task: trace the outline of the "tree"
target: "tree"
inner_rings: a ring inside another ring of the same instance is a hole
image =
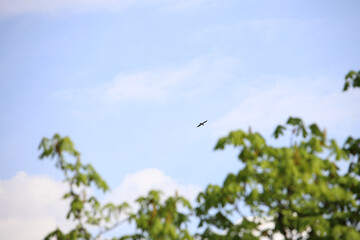
[[[75,221],[77,224],[75,228],[67,233],[63,233],[59,228],[45,236],[45,240],[55,239],[62,240],[69,240],[82,239],[86,240],[95,239],[101,239],[102,235],[112,229],[125,222],[134,222],[138,231],[134,235],[123,236],[115,239],[176,239],[192,239],[187,229],[183,227],[185,223],[189,221],[189,213],[183,212],[193,210],[188,200],[180,196],[169,197],[163,204],[160,200],[161,191],[150,191],[148,196],[137,198],[140,207],[136,213],[129,212],[130,208],[128,203],[115,204],[113,203],[108,203],[102,206],[95,196],[88,196],[87,189],[93,185],[104,192],[106,192],[110,189],[106,183],[90,164],[83,165],[80,159],[80,154],[74,147],[74,145],[68,136],[63,138],[59,135],[55,134],[52,139],[43,138],[39,146],[42,151],[40,158],[50,157],[56,159],[56,167],[60,169],[64,174],[65,180],[69,185],[69,191],[63,195],[63,199],[70,199],[70,209],[66,217]],[[74,158],[73,162],[65,160],[65,154]],[[97,232],[93,233],[88,228],[97,227]],[[182,205],[182,211],[177,210]]]
[[[139,207],[134,213],[128,203],[115,204],[111,203],[103,205],[93,196],[88,196],[87,189],[94,186],[105,192],[109,189],[106,183],[91,165],[82,164],[79,153],[70,139],[57,134],[51,139],[43,138],[39,147],[42,151],[40,158],[52,157],[56,159],[56,165],[64,174],[65,180],[69,185],[69,190],[63,197],[70,200],[70,209],[66,218],[76,220],[77,226],[66,234],[57,228],[44,239],[103,239],[103,234],[125,222],[134,222],[136,229],[134,234],[123,236],[117,236],[112,239],[231,239],[273,239],[277,234],[287,239],[360,239],[360,139],[349,137],[341,148],[334,139],[327,138],[325,129],[321,129],[315,124],[306,126],[300,118],[290,117],[285,125],[279,125],[274,132],[275,140],[282,136],[286,131],[290,131],[290,146],[276,147],[269,145],[259,133],[247,132],[240,130],[231,132],[216,143],[215,150],[222,150],[230,145],[239,149],[238,159],[242,163],[239,171],[227,175],[222,185],[208,185],[205,190],[198,195],[196,207],[192,207],[188,200],[178,195],[161,200],[161,191],[150,191],[148,195],[137,199]],[[359,86],[359,74],[352,71],[345,78],[344,91],[348,90],[351,80],[354,88]],[[191,215],[198,219],[199,229],[196,233],[190,233],[186,225],[189,221]],[[244,205],[251,210],[251,217],[244,214]],[[97,232],[88,230],[95,225]],[[72,161],[65,160],[65,156],[72,157]]]
[[[201,235],[209,239],[224,239],[223,234],[216,233],[211,229],[217,229],[226,234],[226,239],[258,239],[259,235],[272,239],[276,231],[288,239],[360,239],[360,219],[359,215],[360,207],[360,196],[358,191],[360,187],[359,174],[359,162],[352,162],[345,174],[339,174],[339,161],[349,161],[349,152],[339,147],[335,140],[326,140],[326,130],[321,131],[315,123],[307,128],[300,118],[289,118],[286,126],[278,126],[273,134],[277,138],[283,134],[283,130],[290,129],[292,133],[299,140],[287,147],[278,148],[267,145],[265,139],[258,133],[236,131],[219,140],[215,149],[224,149],[228,144],[241,149],[238,158],[244,165],[238,172],[227,176],[222,186],[209,185],[205,191],[198,196],[199,205],[196,209],[197,216],[202,220],[200,224],[208,226]],[[252,218],[244,216],[238,206],[242,200],[251,209]],[[238,213],[238,218],[243,220],[239,223],[233,221],[228,217]],[[265,226],[264,222],[274,222],[274,229]]]

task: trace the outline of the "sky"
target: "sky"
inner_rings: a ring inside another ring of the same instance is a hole
[[[42,137],[51,137],[56,133],[70,137],[81,154],[83,162],[92,164],[108,183],[112,190],[106,198],[116,202],[130,201],[153,188],[161,189],[167,194],[173,194],[176,189],[191,200],[210,183],[221,184],[227,174],[238,170],[241,166],[236,158],[237,149],[228,148],[224,151],[213,151],[217,140],[231,131],[239,129],[258,131],[272,144],[271,134],[276,126],[285,122],[289,116],[301,117],[307,124],[316,123],[341,144],[348,135],[360,135],[360,92],[352,89],[343,94],[344,77],[348,70],[360,70],[360,20],[358,0],[334,1],[286,0],[142,0],[55,0],[51,1],[31,0],[0,0],[0,233],[0,239],[39,239],[58,226],[67,229],[72,224],[64,221],[68,203],[59,200],[66,190],[61,173],[50,160],[40,161],[37,147]],[[206,120],[205,126],[196,129],[197,124]]]

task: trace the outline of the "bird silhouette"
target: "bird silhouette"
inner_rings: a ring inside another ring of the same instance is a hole
[[[204,126],[204,125],[207,121],[206,119],[206,121],[199,123],[200,124],[196,127]]]

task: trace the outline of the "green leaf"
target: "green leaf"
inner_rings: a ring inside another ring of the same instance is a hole
[[[310,124],[310,129],[312,134],[319,137],[323,138],[324,136],[323,132],[321,132],[319,128],[316,124],[312,124],[311,126]]]
[[[279,136],[284,134],[284,130],[286,130],[286,127],[285,127],[281,125],[277,126],[273,134],[273,136],[277,139]]]
[[[356,72],[352,70],[350,71],[349,71],[347,75],[345,77],[346,80],[351,79],[352,79],[356,76]]]

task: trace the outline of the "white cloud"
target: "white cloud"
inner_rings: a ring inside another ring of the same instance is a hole
[[[358,109],[359,95],[354,92],[342,93],[340,83],[334,90],[334,82],[329,79],[314,79],[310,80],[300,79],[285,79],[279,80],[273,79],[268,82],[275,83],[264,87],[249,88],[249,94],[234,108],[226,113],[211,125],[216,134],[225,134],[232,130],[241,128],[246,130],[250,125],[254,131],[258,131],[262,133],[266,133],[265,137],[269,136],[278,124],[282,124],[291,116],[302,118],[306,124],[310,124],[314,122],[318,123],[320,127],[325,127],[329,130],[328,133],[332,134],[349,135],[357,128],[360,121],[360,107]]]
[[[170,177],[165,175],[161,170],[154,168],[150,168],[131,174],[127,175],[119,186],[115,188],[111,194],[105,199],[107,201],[118,202],[118,203],[126,201],[130,203],[140,196],[146,195],[151,190],[160,190],[164,193],[164,197],[169,196],[174,196],[175,192],[177,191],[179,195],[183,196],[191,201],[195,200],[196,196],[200,192],[201,188],[198,186],[190,184],[188,185],[184,185],[179,183]]]
[[[65,217],[68,209],[68,203],[61,198],[67,189],[66,185],[47,176],[30,176],[23,172],[18,172],[15,176],[7,180],[0,180],[0,239],[4,239],[21,240],[21,239],[34,240],[43,239],[46,234],[58,227],[62,230],[67,231],[72,225],[71,221],[66,221]],[[141,195],[146,195],[150,189],[160,189],[167,195],[173,195],[176,189],[182,195],[193,200],[201,188],[193,185],[184,185],[179,183],[159,170],[154,168],[152,169],[146,169],[126,176],[122,183],[107,197],[103,200],[121,202],[126,201],[130,202]]]
[[[317,19],[306,20],[294,19],[270,18],[266,18],[264,19],[255,19],[237,23],[235,28],[244,29],[251,29],[252,32],[256,32],[261,34],[266,40],[272,40],[280,38],[284,36],[284,32],[287,36],[291,36],[293,38],[312,38],[318,36],[328,29],[323,25],[324,21]]]
[[[214,2],[209,0],[197,0],[193,1],[189,0],[122,0],[54,0],[50,1],[38,0],[0,0],[0,16],[11,16],[29,13],[56,13],[60,11],[83,12],[104,10],[102,11],[118,12],[131,7],[138,7],[152,5],[157,5],[161,8],[166,9],[175,9],[175,10],[187,8],[194,8],[209,2]]]
[[[256,39],[260,39],[266,42],[283,41],[287,39],[292,40],[312,40],[324,35],[331,36],[338,33],[341,30],[328,25],[321,19],[310,19],[308,20],[292,18],[259,18],[257,19],[252,19],[239,21],[234,23],[222,24],[217,24],[206,27],[190,36],[191,41],[201,42],[205,39],[213,39],[215,35],[218,42],[220,37],[221,40],[235,39],[240,42],[243,40],[247,39],[252,42]]]
[[[211,6],[215,6],[220,3],[219,2],[215,0],[186,0],[176,1],[176,0],[169,4],[164,8],[170,10],[179,10],[190,9],[194,9],[202,5]],[[172,2],[170,1],[168,1],[168,3]]]
[[[168,97],[172,87],[176,86],[178,82],[187,77],[194,71],[195,66],[191,66],[191,67],[178,70],[170,71],[148,72],[143,72],[135,74],[128,75],[120,74],[113,80],[105,90],[102,97],[111,102],[117,102],[129,100],[146,101],[162,100]]]
[[[0,204],[1,208],[0,215],[0,239],[24,239],[35,240],[44,238],[46,234],[53,230],[58,226],[62,229],[68,229],[72,225],[64,220],[68,209],[68,203],[61,199],[66,189],[65,184],[54,180],[46,176],[30,176],[23,172],[18,172],[13,178],[6,180],[0,180]]]
[[[226,81],[234,78],[236,68],[241,69],[241,63],[238,59],[226,57],[221,57],[215,58],[212,56],[195,59],[184,65],[179,67],[148,71],[140,71],[136,73],[121,73],[109,82],[97,86],[80,89],[71,89],[58,92],[54,95],[61,99],[71,101],[79,106],[100,104],[107,105],[122,102],[161,102],[171,99],[187,98],[198,95],[210,92]]]

